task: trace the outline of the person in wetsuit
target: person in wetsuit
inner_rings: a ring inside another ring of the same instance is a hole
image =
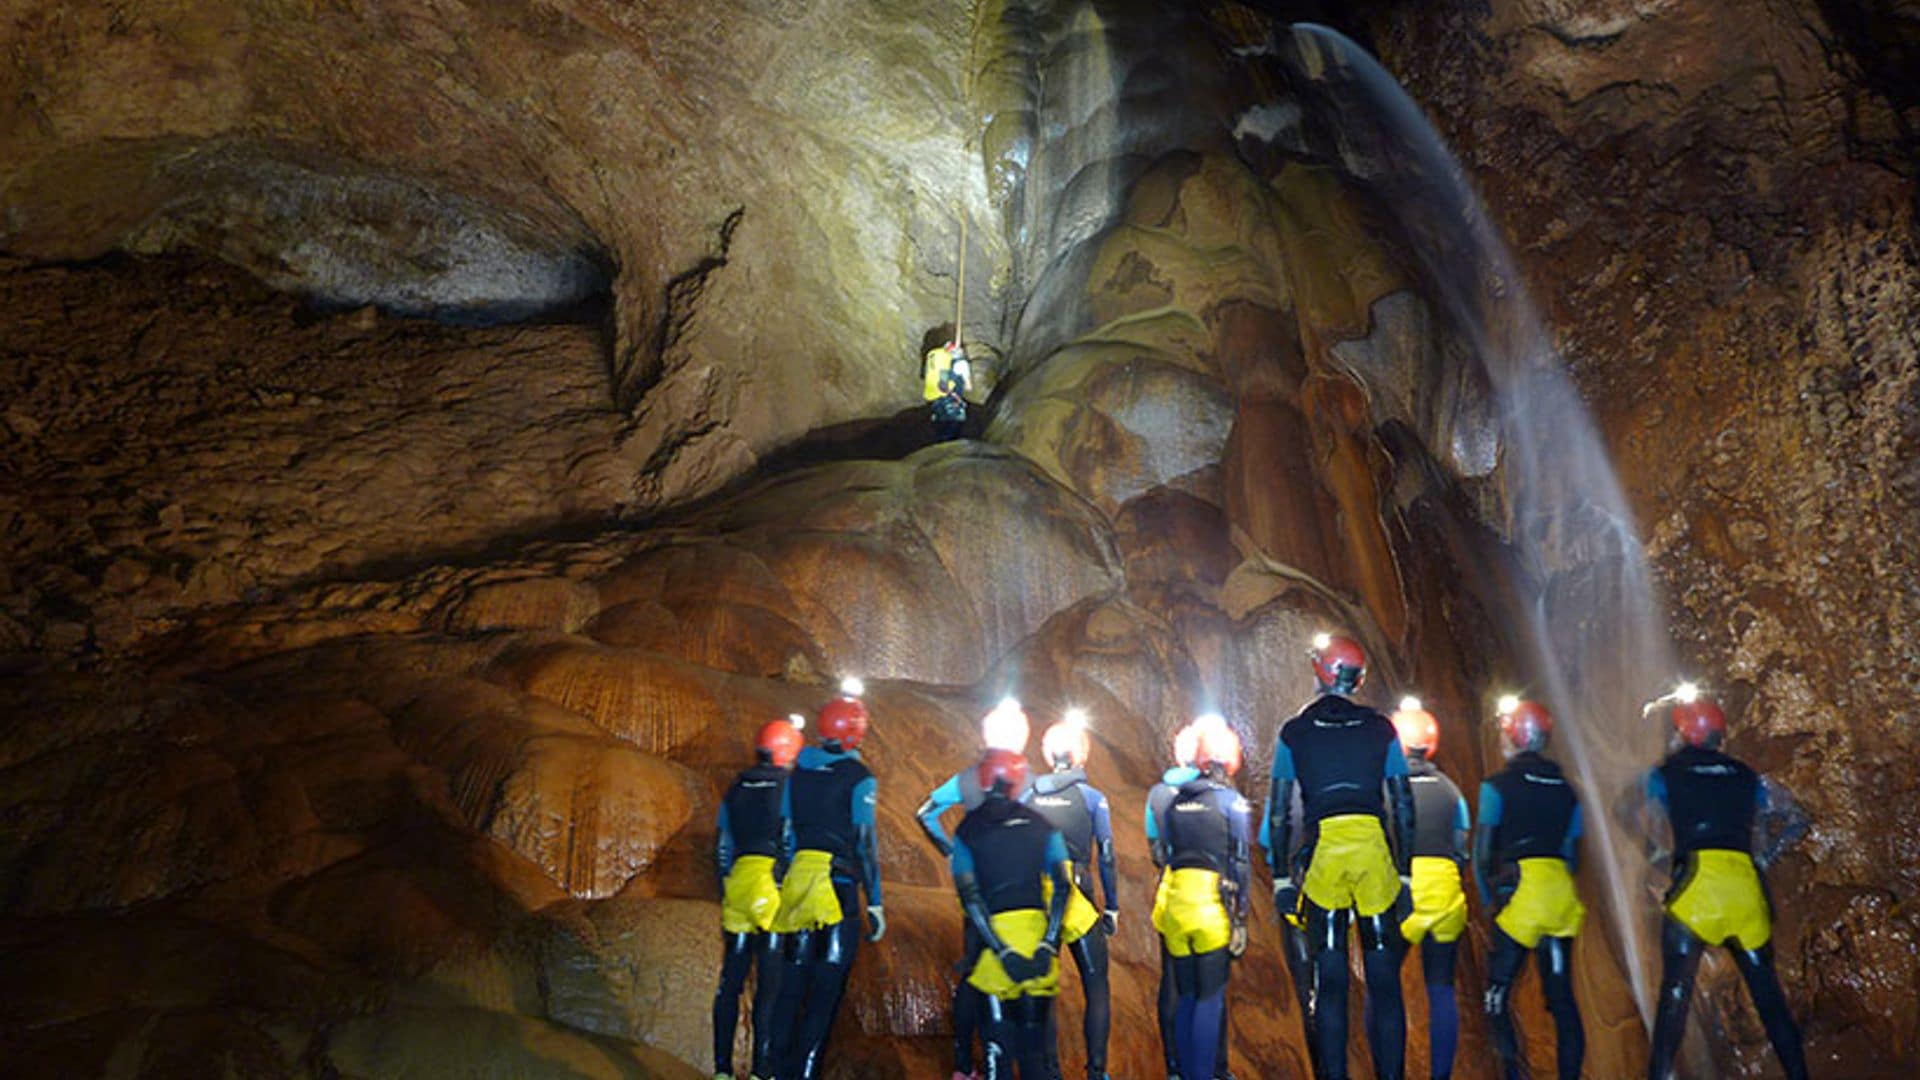
[[[877,782],[858,752],[870,723],[866,707],[856,696],[842,695],[824,706],[816,722],[822,745],[801,750],[787,783],[784,812],[789,821],[794,851],[784,878],[774,928],[783,938],[783,962],[775,1021],[779,1080],[813,1080],[821,1074],[823,1054],[861,938],[858,915],[860,890],[864,887],[871,942],[883,938],[885,925],[876,840]]]
[[[1673,884],[1666,899],[1662,941],[1663,971],[1648,1072],[1649,1080],[1672,1080],[1699,960],[1708,946],[1728,947],[1788,1080],[1804,1080],[1808,1075],[1802,1041],[1775,970],[1771,945],[1772,909],[1761,873],[1807,832],[1808,819],[1786,791],[1720,750],[1726,731],[1726,716],[1713,701],[1698,698],[1674,703],[1671,718],[1682,746],[1646,775],[1642,785],[1647,807],[1665,816],[1671,828]]]
[[[1561,1080],[1578,1080],[1584,1055],[1584,1030],[1574,994],[1571,960],[1572,943],[1586,915],[1573,881],[1583,820],[1579,798],[1557,764],[1541,755],[1552,733],[1553,719],[1546,707],[1532,701],[1502,701],[1501,726],[1510,757],[1504,769],[1481,784],[1473,854],[1475,881],[1483,901],[1495,915],[1484,1005],[1507,1080],[1528,1075],[1511,1008],[1512,986],[1530,952],[1535,955],[1546,1001],[1556,1029],[1557,1074]]]
[[[1198,731],[1190,724],[1176,733],[1174,740],[1174,763],[1149,790],[1143,818],[1144,830],[1150,855],[1164,885],[1166,872],[1160,840],[1164,830],[1162,823],[1180,787],[1201,775],[1192,765]],[[1179,1074],[1174,1035],[1174,1025],[1178,996],[1173,972],[1173,958],[1162,940],[1161,972],[1156,1004],[1156,1014],[1166,1073],[1173,1080],[1178,1080]]]
[[[1288,907],[1277,909],[1284,956],[1299,1008],[1312,1075],[1320,1076],[1318,1035],[1315,1020],[1317,989],[1315,958],[1307,937],[1305,916],[1299,905],[1296,891]],[[1268,805],[1260,819],[1259,844],[1268,853],[1269,866],[1288,865],[1304,871],[1307,833],[1302,826],[1303,809],[1297,784],[1283,811]],[[1288,839],[1295,849],[1285,853],[1275,853],[1270,821],[1273,813],[1285,813],[1289,819]],[[1267,798],[1272,799],[1274,793],[1270,788]]]
[[[732,1080],[734,1073],[734,1042],[741,998],[749,971],[759,971],[752,1008],[752,1080],[774,1080],[773,1015],[778,983],[774,958],[779,946],[778,936],[771,933],[779,907],[779,882],[790,837],[783,806],[787,776],[803,742],[798,726],[785,719],[764,724],[755,737],[756,764],[740,773],[722,800],[718,813],[715,855],[722,899],[722,970],[712,1009],[715,1080]]]
[[[1178,999],[1173,1030],[1178,1077],[1210,1078],[1226,1065],[1220,1058],[1226,990],[1232,962],[1245,951],[1252,810],[1229,781],[1241,764],[1241,739],[1223,719],[1198,721],[1194,763],[1201,775],[1181,785],[1161,821],[1160,857],[1167,869],[1154,905],[1153,922],[1172,958]]]
[[[1367,993],[1366,1032],[1377,1074],[1383,1080],[1401,1080],[1404,1074],[1406,1021],[1398,974],[1405,950],[1399,927],[1410,905],[1410,869],[1413,802],[1407,767],[1392,723],[1380,713],[1350,699],[1365,679],[1366,658],[1358,643],[1346,637],[1318,635],[1310,654],[1319,695],[1280,729],[1275,749],[1265,824],[1277,911],[1301,913],[1316,975],[1311,1027],[1319,1048],[1315,1067],[1326,1080],[1345,1080],[1347,1073],[1348,930],[1357,915]],[[1306,839],[1292,858],[1294,823],[1288,809],[1297,792]]]
[[[1111,1016],[1108,937],[1117,931],[1118,910],[1113,839],[1107,796],[1087,782],[1085,769],[1092,743],[1084,719],[1073,713],[1043,733],[1042,752],[1053,771],[1036,779],[1024,800],[1061,834],[1072,864],[1075,891],[1062,935],[1080,975],[1085,1001],[1083,1031],[1089,1080],[1107,1080],[1106,1063]],[[1092,920],[1092,865],[1097,861],[1105,909]]]
[[[963,944],[951,1006],[954,1031],[954,1063],[952,1080],[975,1080],[975,1039],[984,1043],[984,996],[965,977],[980,949],[970,920],[962,919]],[[979,783],[977,765],[955,773],[929,794],[916,811],[916,818],[928,839],[944,859],[952,858],[952,842],[941,823],[941,817],[954,806],[970,812],[983,802],[986,793]],[[982,720],[982,740],[987,749],[1007,749],[1023,755],[1030,736],[1030,722],[1017,699],[1007,698],[998,703]],[[1016,798],[1024,798],[1026,779],[1024,771]]]
[[[1467,864],[1470,821],[1467,803],[1455,785],[1431,761],[1439,736],[1437,720],[1416,698],[1406,698],[1391,718],[1407,759],[1415,805],[1411,868],[1411,912],[1401,923],[1402,937],[1420,949],[1423,977],[1429,1008],[1430,1075],[1435,1080],[1450,1078],[1458,1042],[1459,1014],[1454,980],[1458,945],[1467,923],[1467,905],[1461,869]]]
[[[975,773],[985,799],[962,819],[952,845],[951,869],[961,904],[981,946],[969,966],[967,981],[985,996],[987,1023],[986,1080],[1050,1080],[1050,1014],[1059,979],[1058,955],[1072,886],[1070,861],[1064,840],[1043,816],[1014,798],[1025,782],[1027,769],[1024,754],[996,749],[987,751]]]

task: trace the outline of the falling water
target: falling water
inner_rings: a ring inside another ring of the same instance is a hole
[[[1595,425],[1540,319],[1501,235],[1438,133],[1398,83],[1356,44],[1328,28],[1297,23],[1280,50],[1313,114],[1327,121],[1345,167],[1385,196],[1422,268],[1426,291],[1473,349],[1498,402],[1502,444],[1499,481],[1505,533],[1518,552],[1526,578],[1517,593],[1530,607],[1514,615],[1527,623],[1534,696],[1546,697],[1558,717],[1562,752],[1582,786],[1609,900],[1609,911],[1642,1019],[1651,1016],[1647,874],[1642,854],[1609,812],[1619,794],[1662,752],[1659,731],[1641,720],[1640,705],[1676,671],[1658,597],[1625,499]]]

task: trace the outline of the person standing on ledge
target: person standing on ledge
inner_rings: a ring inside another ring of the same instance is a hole
[[[1168,868],[1153,911],[1153,923],[1172,957],[1178,1000],[1173,1028],[1179,1077],[1210,1078],[1227,1066],[1218,1057],[1223,1040],[1225,996],[1233,961],[1245,952],[1252,810],[1229,781],[1241,765],[1241,740],[1221,716],[1204,716],[1196,721],[1195,765],[1200,774],[1180,787],[1162,822],[1160,861]]]
[[[713,1024],[715,1080],[734,1080],[733,1048],[741,998],[749,970],[758,969],[752,1010],[752,1080],[773,1080],[774,1008],[778,983],[775,958],[779,937],[771,932],[779,907],[779,880],[791,840],[788,820],[783,812],[788,772],[801,748],[803,719],[796,717],[791,720],[774,720],[762,726],[755,739],[756,764],[740,773],[723,799],[718,814],[715,854],[722,898],[723,959],[719,986],[713,1003]]]
[[[1551,735],[1554,720],[1544,705],[1508,696],[1499,702],[1499,716],[1509,759],[1504,769],[1484,782],[1480,790],[1473,859],[1476,884],[1484,903],[1496,912],[1484,1005],[1507,1080],[1529,1075],[1511,1011],[1512,986],[1531,951],[1536,957],[1545,997],[1556,1028],[1557,1074],[1560,1080],[1579,1080],[1584,1054],[1584,1029],[1573,990],[1571,948],[1586,915],[1573,881],[1582,826],[1580,801],[1558,765],[1542,755]]]
[[[987,1015],[986,1080],[1037,1080],[1052,1080],[1050,1006],[1058,991],[1059,965],[1057,957],[1072,888],[1070,859],[1063,839],[1042,816],[1014,798],[1028,780],[1025,755],[1010,750],[988,749],[975,774],[986,796],[962,819],[952,846],[951,869],[957,893],[980,948],[970,963],[966,980],[985,996]]]
[[[1062,936],[1078,968],[1084,996],[1083,1032],[1089,1080],[1107,1080],[1106,1061],[1111,1016],[1108,937],[1117,932],[1118,900],[1110,809],[1106,796],[1087,781],[1085,767],[1092,747],[1084,712],[1072,708],[1043,734],[1043,755],[1054,771],[1036,779],[1025,800],[1061,834],[1071,862],[1074,890]],[[1094,920],[1092,871],[1097,859],[1105,912]],[[1050,1063],[1057,1076],[1058,1061]]]
[[[969,407],[965,396],[971,384],[971,366],[964,344],[957,340],[929,351],[925,357],[923,395],[929,405],[936,441],[951,441],[962,437]]]
[[[985,1004],[982,994],[965,978],[981,948],[970,920],[963,919],[963,949],[951,1009],[954,1031],[954,1062],[952,1080],[976,1080],[974,1049],[976,1038],[985,1043],[983,1028]],[[953,806],[970,812],[984,801],[986,793],[979,780],[977,764],[955,773],[926,797],[915,812],[917,821],[942,858],[952,859],[952,843],[939,820]],[[1009,696],[1001,701],[982,719],[982,742],[988,751],[999,749],[1016,752],[1024,759],[1030,736],[1030,722],[1019,702]],[[1015,795],[1016,800],[1025,798],[1026,773],[1021,773],[1022,788]]]
[[[774,930],[783,936],[783,964],[776,1017],[776,1038],[786,1043],[776,1054],[779,1080],[814,1080],[821,1075],[822,1055],[841,1002],[860,939],[858,891],[864,886],[871,942],[881,940],[885,927],[876,838],[877,782],[858,751],[870,721],[858,680],[846,680],[841,695],[823,706],[816,722],[822,745],[801,750],[787,784],[784,813],[791,824],[792,845],[796,848],[782,885]]]
[[[1649,1080],[1672,1080],[1700,955],[1710,946],[1728,947],[1788,1080],[1804,1080],[1808,1074],[1801,1037],[1776,974],[1771,945],[1772,911],[1761,873],[1808,831],[1808,818],[1785,790],[1720,750],[1728,726],[1721,708],[1688,684],[1671,695],[1671,720],[1681,746],[1645,776],[1641,789],[1646,808],[1664,815],[1671,828],[1673,885],[1667,897],[1662,941],[1663,973],[1648,1071]]]
[[[1401,924],[1402,937],[1420,948],[1424,984],[1429,1005],[1430,1076],[1435,1080],[1450,1078],[1458,1042],[1459,1016],[1454,982],[1458,942],[1465,929],[1468,915],[1462,871],[1468,860],[1470,820],[1467,804],[1455,785],[1431,761],[1439,736],[1437,720],[1417,698],[1407,697],[1392,717],[1408,765],[1415,806],[1411,869],[1412,912]]]
[[[1320,633],[1309,652],[1319,696],[1279,729],[1265,821],[1276,908],[1281,917],[1302,910],[1317,988],[1311,1024],[1319,1046],[1316,1066],[1325,1080],[1347,1078],[1349,923],[1357,914],[1367,992],[1366,1033],[1379,1079],[1403,1080],[1406,1022],[1398,975],[1405,951],[1399,924],[1410,909],[1413,802],[1406,763],[1393,724],[1381,713],[1350,700],[1366,677],[1366,657],[1357,641]],[[1297,789],[1306,837],[1297,860],[1307,867],[1298,884],[1292,875],[1293,822],[1288,810]]]

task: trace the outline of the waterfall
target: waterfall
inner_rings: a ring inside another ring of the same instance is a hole
[[[1504,520],[1495,522],[1516,550],[1523,576],[1515,592],[1525,607],[1501,613],[1521,625],[1532,682],[1524,692],[1547,701],[1558,718],[1558,752],[1580,783],[1609,918],[1642,1020],[1651,1018],[1653,944],[1646,861],[1611,811],[1619,796],[1663,751],[1661,732],[1641,716],[1640,703],[1658,694],[1677,672],[1659,598],[1627,503],[1594,422],[1534,306],[1506,244],[1443,139],[1398,82],[1356,44],[1326,27],[1297,23],[1280,40],[1280,55],[1348,170],[1384,197],[1420,267],[1423,291],[1470,348],[1497,401],[1501,444],[1494,482]]]

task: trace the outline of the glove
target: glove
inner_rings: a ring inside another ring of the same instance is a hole
[[[997,955],[1004,970],[1012,981],[1020,983],[1046,975],[1049,965],[1038,957],[1027,957],[1008,947],[1001,949]]]
[[[1228,947],[1229,955],[1236,960],[1245,954],[1248,942],[1248,931],[1244,922],[1236,920],[1232,925]]]
[[[879,942],[883,937],[887,928],[882,905],[875,904],[867,906],[866,910],[870,931],[867,939],[872,942]]]
[[[1297,913],[1300,907],[1300,896],[1299,889],[1290,877],[1274,880],[1273,895],[1277,913],[1283,917]]]
[[[1118,911],[1114,909],[1106,909],[1101,918],[1101,927],[1104,933],[1110,937],[1117,934],[1118,920]]]

